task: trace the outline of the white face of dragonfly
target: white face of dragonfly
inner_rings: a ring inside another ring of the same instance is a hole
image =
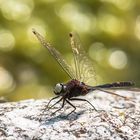
[[[66,86],[64,84],[60,83],[59,83],[55,85],[54,89],[54,93],[57,95],[63,95],[63,92],[64,94],[66,90]]]

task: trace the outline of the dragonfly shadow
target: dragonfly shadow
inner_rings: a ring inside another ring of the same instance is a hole
[[[43,125],[52,125],[57,122],[67,120],[73,121],[78,119],[82,114],[85,114],[83,113],[87,110],[83,110],[81,111],[72,113],[72,114],[68,116],[65,114],[61,114],[57,116],[53,117],[51,117],[51,118],[46,120],[44,124],[43,122]]]

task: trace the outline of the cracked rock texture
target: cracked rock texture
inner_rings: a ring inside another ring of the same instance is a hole
[[[43,110],[47,104],[49,100],[41,99],[43,100],[27,100],[16,102],[9,102],[0,104],[0,140],[61,140],[77,140],[75,139],[83,140],[87,140],[102,139],[107,140],[105,139],[113,140],[117,139],[118,140],[140,140],[140,93],[138,90],[133,91],[119,90],[115,93],[131,97],[133,99],[128,100],[102,92],[94,92],[82,97],[83,98],[88,100],[99,110],[104,110],[96,112],[90,105],[85,102],[79,101],[71,101],[72,104],[76,106],[76,111],[67,117],[67,114],[72,111],[73,108],[67,104],[65,104],[64,108],[60,111],[54,115],[50,115],[61,106],[61,103],[57,104],[53,109],[47,110],[43,113]],[[55,99],[52,104],[56,102]]]

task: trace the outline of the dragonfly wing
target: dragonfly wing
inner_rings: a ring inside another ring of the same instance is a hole
[[[136,92],[140,92],[140,88],[130,87],[117,87],[119,88],[115,87],[117,88],[105,88],[105,89],[113,91],[118,90],[133,91]]]
[[[87,83],[90,81],[95,84],[96,83],[95,70],[93,66],[93,63],[87,55],[84,49],[81,44],[81,42],[77,34],[75,33],[70,33],[70,38],[71,46],[74,58],[75,68],[76,74],[76,78],[80,81]]]
[[[59,51],[58,51],[47,42],[43,36],[38,33],[34,28],[33,31],[33,32],[42,45],[46,48],[47,48],[50,53],[56,60],[62,68],[68,75],[71,79],[75,79],[75,77],[74,73],[72,69],[73,68],[69,66],[64,59]]]

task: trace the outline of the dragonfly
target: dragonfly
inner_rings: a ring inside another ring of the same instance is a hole
[[[83,96],[91,92],[96,90],[100,91],[114,95],[121,97],[125,99],[128,99],[128,97],[114,93],[114,92],[108,90],[106,89],[113,88],[120,88],[129,87],[134,85],[134,83],[130,81],[121,82],[117,82],[100,85],[95,86],[91,86],[87,84],[89,79],[96,79],[95,75],[95,71],[94,69],[92,60],[89,58],[81,44],[81,42],[77,35],[73,32],[69,33],[70,40],[70,44],[72,51],[74,59],[74,69],[68,64],[59,51],[52,46],[43,36],[34,29],[32,31],[33,33],[37,38],[41,44],[43,46],[48,49],[49,52],[54,58],[65,72],[66,72],[70,79],[68,82],[64,83],[57,83],[54,88],[54,93],[56,96],[51,99],[48,103],[46,108],[44,110],[52,108],[61,101],[62,103],[61,107],[56,110],[56,111],[52,113],[52,115],[59,111],[63,108],[66,103],[70,105],[74,109],[66,116],[68,116],[76,110],[76,106],[71,103],[73,101],[80,101],[87,102],[95,111],[99,111],[86,99],[80,98],[77,97],[79,96]],[[50,107],[50,103],[57,98],[61,98],[52,105]]]

